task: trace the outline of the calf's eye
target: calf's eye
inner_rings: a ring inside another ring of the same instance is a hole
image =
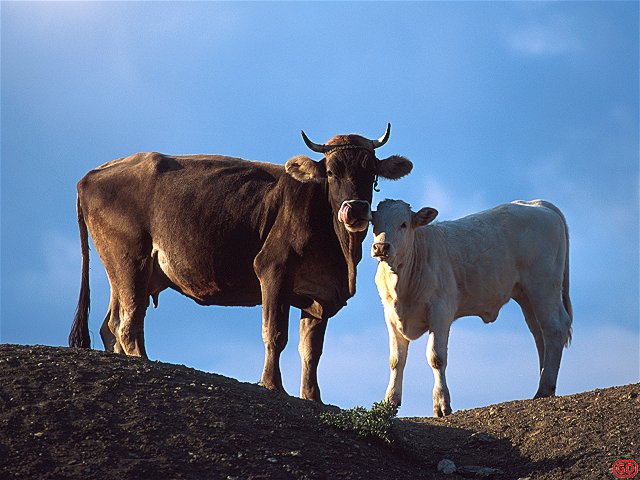
[[[333,177],[334,175],[334,173],[332,171],[328,170],[327,172],[327,176],[329,177]]]

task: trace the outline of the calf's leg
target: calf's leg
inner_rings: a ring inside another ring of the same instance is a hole
[[[541,327],[535,315],[529,299],[523,294],[522,294],[515,298],[516,302],[520,305],[523,314],[528,327],[534,338],[539,360],[539,374],[541,374],[544,366],[544,340]]]
[[[321,398],[317,375],[318,364],[323,351],[323,346],[328,320],[313,317],[302,311],[300,326],[300,332],[299,351],[302,366],[300,396],[303,399],[321,402]]]
[[[560,300],[560,292],[554,291],[532,298],[533,309],[539,322],[544,343],[544,359],[540,377],[539,386],[534,398],[551,396],[555,395],[557,378],[564,346],[565,346],[569,335],[570,318]]]
[[[385,401],[390,402],[398,407],[401,403],[402,397],[402,390],[403,374],[408,353],[409,341],[396,329],[394,325],[387,321],[387,325],[389,334],[389,345],[390,353],[389,357],[390,373],[389,383],[385,395]]]
[[[434,416],[439,417],[448,415],[452,412],[449,391],[447,386],[445,373],[447,362],[448,339],[450,326],[450,322],[432,322],[432,327],[429,336],[427,347],[427,358],[434,374],[433,407]]]

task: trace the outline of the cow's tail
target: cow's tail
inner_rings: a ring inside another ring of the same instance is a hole
[[[570,345],[572,338],[572,330],[573,314],[572,305],[569,294],[569,234],[568,227],[565,216],[560,210],[560,209],[550,202],[543,201],[542,204],[546,207],[552,210],[559,215],[562,220],[564,227],[566,246],[566,250],[564,266],[562,290],[562,301],[566,312],[567,312],[569,320],[569,324],[567,327],[567,335],[565,341],[565,347]]]
[[[90,340],[88,324],[88,319],[90,307],[89,265],[89,255],[88,232],[80,201],[80,197],[78,194],[77,205],[77,211],[82,257],[82,273],[80,293],[74,319],[68,339],[70,347],[86,348],[90,348]]]

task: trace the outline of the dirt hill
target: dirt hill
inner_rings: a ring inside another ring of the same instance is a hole
[[[618,459],[640,459],[640,383],[563,397],[533,401],[518,401],[454,413],[445,419],[395,419],[394,434],[396,441],[392,447],[329,427],[318,419],[324,408],[250,384],[180,366],[136,359],[102,352],[38,346],[0,345],[0,478],[49,479],[155,479],[449,479],[474,478],[511,479],[614,479],[610,466]],[[438,472],[437,464],[446,458],[457,466],[453,473]]]

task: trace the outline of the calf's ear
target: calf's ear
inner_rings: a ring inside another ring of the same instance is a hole
[[[426,225],[432,222],[437,216],[439,212],[435,208],[426,207],[421,209],[417,212],[413,213],[412,218],[412,223],[415,228]]]
[[[326,177],[324,161],[317,162],[304,155],[299,155],[288,160],[285,165],[285,169],[287,173],[296,180],[302,182],[319,182]]]
[[[377,172],[379,176],[387,179],[396,180],[410,173],[413,167],[413,163],[401,155],[394,155],[377,162]]]

